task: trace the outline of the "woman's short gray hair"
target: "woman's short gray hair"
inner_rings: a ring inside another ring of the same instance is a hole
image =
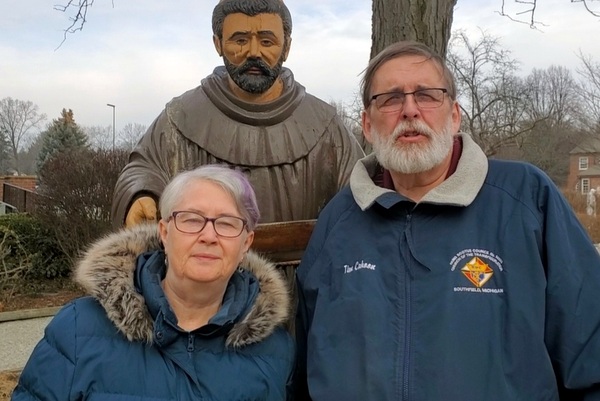
[[[255,227],[260,217],[260,213],[258,208],[254,190],[246,176],[241,172],[233,169],[225,165],[214,165],[205,165],[192,170],[182,172],[175,176],[164,189],[159,202],[161,217],[166,219],[174,210],[175,206],[180,200],[187,187],[193,182],[201,180],[209,181],[218,185],[231,195],[241,216],[247,221],[247,227],[248,231],[252,231]]]

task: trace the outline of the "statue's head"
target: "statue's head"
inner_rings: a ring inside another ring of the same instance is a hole
[[[266,92],[275,82],[280,75],[283,63],[286,59],[290,48],[292,25],[291,16],[287,7],[281,0],[221,0],[214,9],[212,19],[213,39],[216,50],[223,59],[226,68],[231,78],[239,88],[253,94],[260,94]]]

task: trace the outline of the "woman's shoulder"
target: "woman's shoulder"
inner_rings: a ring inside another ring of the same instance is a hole
[[[105,311],[98,301],[90,296],[85,296],[76,299],[68,303],[60,309],[47,326],[46,333],[50,336],[54,334],[60,335],[64,335],[66,331],[70,331],[74,336],[92,334],[100,336],[105,336],[107,335],[114,336],[115,330],[115,326],[108,318]]]

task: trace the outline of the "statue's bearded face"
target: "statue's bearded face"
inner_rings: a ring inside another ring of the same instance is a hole
[[[264,93],[273,85],[280,74],[283,62],[286,58],[288,45],[284,34],[282,21],[280,16],[276,14],[261,14],[254,16],[250,16],[240,13],[227,15],[224,21],[222,38],[220,44],[225,66],[232,80],[244,91],[255,94]]]

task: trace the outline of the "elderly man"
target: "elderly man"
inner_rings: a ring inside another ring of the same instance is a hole
[[[305,88],[295,81],[292,72],[282,66],[290,50],[292,23],[289,11],[281,0],[221,0],[213,11],[213,39],[216,50],[223,58],[224,64],[203,80],[201,85],[172,100],[154,122],[131,155],[129,162],[122,172],[115,187],[112,210],[114,226],[133,225],[145,220],[157,220],[156,202],[166,184],[177,172],[205,164],[222,163],[237,166],[246,173],[255,189],[264,222],[313,219],[335,193],[346,184],[354,162],[364,155],[356,139],[348,132],[332,107],[305,92]]]
[[[412,400],[479,401],[600,399],[600,256],[557,188],[542,171],[526,163],[489,160],[469,136],[458,132],[461,117],[453,78],[443,59],[421,44],[401,41],[385,49],[370,62],[362,82],[364,109],[362,120],[365,135],[375,152],[358,162],[351,174],[350,185],[333,198],[321,214],[297,273],[300,297],[297,320],[299,400]]]

